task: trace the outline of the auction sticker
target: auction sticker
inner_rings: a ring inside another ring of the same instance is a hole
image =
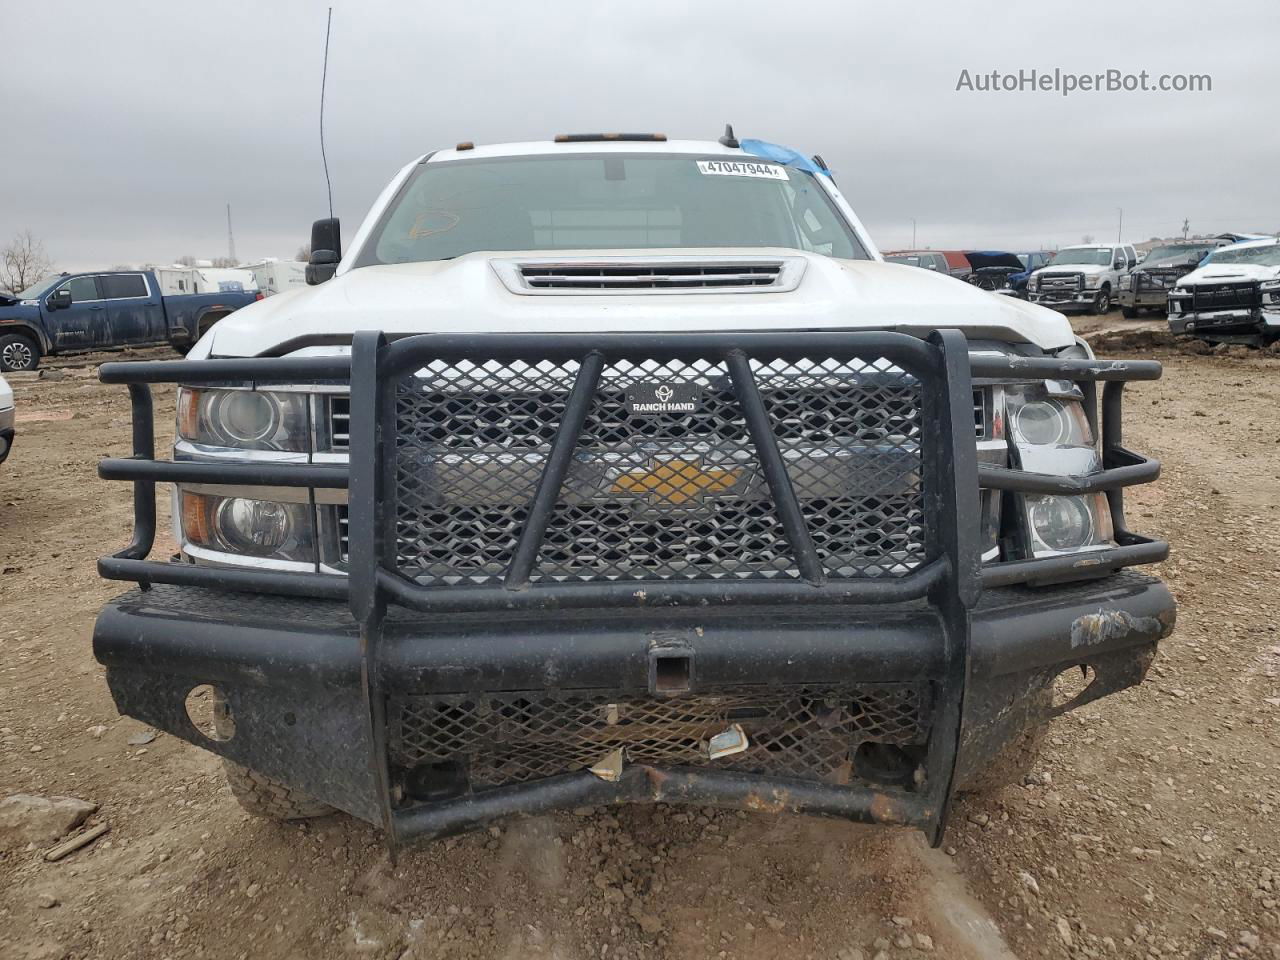
[[[699,172],[705,175],[720,175],[752,177],[785,181],[789,179],[785,169],[780,165],[762,162],[731,160],[697,160]]]

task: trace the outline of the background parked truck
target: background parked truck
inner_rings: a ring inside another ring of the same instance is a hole
[[[135,271],[69,273],[43,279],[17,294],[0,294],[0,371],[36,369],[42,356],[109,347],[169,343],[183,352],[221,318],[263,296],[255,287],[236,282],[237,289],[220,289],[213,292],[195,292],[196,279],[176,276],[177,270],[145,270]]]
[[[1047,266],[1033,273],[1027,286],[1030,302],[1061,311],[1078,310],[1095,314],[1104,314],[1109,311],[1122,279],[1138,262],[1134,247],[1129,244],[1087,244],[1065,247],[1056,252]]]
[[[1138,266],[1122,279],[1117,299],[1125,318],[1136,318],[1141,308],[1151,308],[1166,314],[1169,294],[1180,279],[1196,269],[1213,250],[1226,244],[1226,240],[1209,239],[1165,244],[1151,250]]]

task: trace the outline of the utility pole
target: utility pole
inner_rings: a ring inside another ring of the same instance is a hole
[[[235,254],[234,239],[232,230],[231,207],[229,201],[226,206],[228,238],[228,256],[233,264],[238,262]]]
[[[1117,242],[1118,244],[1122,242],[1123,211],[1123,207],[1118,207],[1119,217],[1119,221],[1117,235]]]
[[[916,226],[917,226],[915,218],[910,218],[912,223],[912,249],[916,248],[917,239],[916,232]]]
[[[1183,231],[1183,239],[1185,240],[1187,237],[1189,229],[1189,218],[1184,218]]]

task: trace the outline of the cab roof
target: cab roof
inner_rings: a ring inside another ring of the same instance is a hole
[[[714,140],[602,140],[559,142],[548,140],[477,145],[461,150],[454,148],[444,149],[422,156],[418,162],[436,163],[464,159],[563,154],[604,153],[618,153],[691,154],[707,156],[751,157],[740,147],[729,148]]]
[[[1280,237],[1271,237],[1257,238],[1230,244],[1219,248],[1213,252],[1218,252],[1222,250],[1233,250],[1258,247],[1263,247],[1273,245],[1280,243]]]

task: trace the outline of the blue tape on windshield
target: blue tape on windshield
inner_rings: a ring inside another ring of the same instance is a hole
[[[830,170],[817,164],[810,158],[788,147],[759,140],[744,139],[740,141],[740,148],[748,154],[817,174],[819,173],[831,176]]]

